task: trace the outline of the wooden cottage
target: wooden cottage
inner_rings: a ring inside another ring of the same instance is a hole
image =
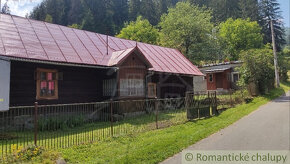
[[[176,97],[184,96],[186,91],[193,91],[193,76],[199,76],[203,75],[196,66],[195,66],[187,59],[178,50],[149,44],[132,41],[67,27],[10,15],[0,14],[0,110],[7,110],[12,106],[22,106],[33,105],[36,100],[40,104],[57,104],[78,103],[102,101],[110,99],[139,99],[159,97],[159,98]]]
[[[239,76],[240,76],[238,71],[237,68],[241,66],[242,62],[240,61],[235,61],[231,62],[228,62],[216,64],[211,64],[198,67],[205,76],[195,77],[194,80],[195,91],[200,92],[200,91],[215,90],[221,92],[226,92],[229,90],[238,88],[237,83],[238,79],[239,81]]]

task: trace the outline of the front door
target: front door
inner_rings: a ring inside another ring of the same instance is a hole
[[[223,88],[223,73],[216,73],[216,88]]]

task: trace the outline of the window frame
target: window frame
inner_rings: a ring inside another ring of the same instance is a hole
[[[37,75],[36,82],[36,100],[57,100],[58,98],[58,71],[55,69],[51,69],[37,68],[36,71],[36,77]],[[51,80],[49,81],[54,81],[55,89],[54,89],[55,91],[54,96],[41,96],[40,91],[41,93],[41,77],[40,77],[42,72],[49,73],[55,73],[55,80]]]
[[[235,83],[240,80],[240,73],[238,72],[232,72],[231,76],[232,78],[232,82]],[[234,81],[234,75],[237,75],[238,76],[238,80],[236,81]]]
[[[146,88],[144,78],[142,78],[142,74],[138,73],[128,73],[124,79],[120,79],[120,92],[119,96],[122,97],[145,97],[145,90]],[[134,88],[136,80],[142,80],[142,91],[135,87]],[[125,81],[122,80],[125,80],[127,84],[126,87],[128,88],[121,88],[121,83]],[[126,90],[124,93],[123,89],[127,89]],[[122,95],[125,93],[127,93],[126,95]],[[130,84],[134,84],[134,85],[130,85]],[[138,94],[141,93],[143,94]]]
[[[213,81],[213,74],[212,73],[210,74],[209,75],[208,81],[211,83],[213,83],[214,79]],[[211,75],[212,78],[210,78]]]

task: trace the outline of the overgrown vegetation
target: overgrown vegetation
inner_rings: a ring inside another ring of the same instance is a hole
[[[3,162],[2,160],[2,162],[6,164],[15,163],[31,163],[29,162],[37,163],[54,164],[60,157],[60,153],[56,152],[57,151],[47,150],[43,149],[42,147],[31,145],[25,147],[21,146],[17,147],[17,145],[13,145],[12,148],[12,153],[6,157],[5,155]]]
[[[274,73],[273,56],[272,51],[270,47],[266,47],[263,49],[253,49],[246,51],[244,51],[241,55],[242,61],[243,59],[243,64],[241,68],[240,69],[241,76],[240,85],[245,86],[249,86],[247,85],[253,86],[251,90],[252,94],[256,94],[259,93],[263,94],[267,93],[270,89],[274,87],[274,80],[275,76]]]

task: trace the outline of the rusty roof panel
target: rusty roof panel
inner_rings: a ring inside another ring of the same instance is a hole
[[[175,49],[162,47],[114,37],[108,36],[101,34],[75,29],[70,28],[63,26],[48,23],[10,15],[0,14],[0,55],[11,56],[23,58],[72,63],[81,64],[95,65],[110,66],[116,64],[129,54],[131,50],[137,47],[138,49],[150,63],[152,66],[151,70],[159,72],[163,72],[183,74],[194,75],[203,75],[196,66],[195,66],[181,53]]]

